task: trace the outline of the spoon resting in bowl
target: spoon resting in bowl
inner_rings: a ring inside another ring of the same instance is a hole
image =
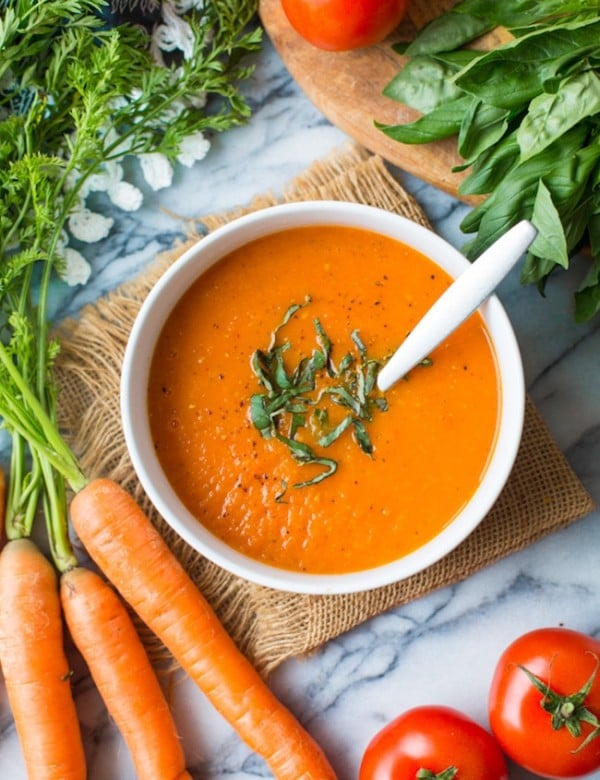
[[[478,308],[492,293],[498,285],[508,274],[531,244],[537,234],[535,227],[528,220],[522,220],[511,228],[496,241],[460,275],[430,308],[380,371],[377,378],[377,386],[383,393],[387,390],[418,364]]]

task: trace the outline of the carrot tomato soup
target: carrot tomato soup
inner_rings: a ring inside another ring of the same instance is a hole
[[[449,285],[452,279],[422,254],[396,241],[365,230],[334,226],[289,229],[257,240],[227,256],[202,275],[177,304],[158,341],[150,374],[148,402],[153,440],[164,471],[184,504],[210,531],[241,552],[275,567],[310,573],[343,573],[384,564],[425,544],[452,520],[478,487],[495,441],[500,409],[499,387],[495,358],[482,318],[476,313],[424,362],[382,396],[374,385],[377,366],[393,352],[422,315]]]

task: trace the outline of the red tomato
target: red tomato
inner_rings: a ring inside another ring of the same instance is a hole
[[[349,50],[372,45],[381,41],[398,26],[405,15],[410,0],[282,0],[282,7],[290,23],[301,36],[314,45],[322,49],[333,51]]]
[[[600,738],[595,738],[586,743],[586,738],[595,728],[584,722],[572,727],[581,729],[581,736],[573,736],[559,711],[553,727],[553,718],[546,708],[564,712],[565,698],[577,693],[590,683],[589,693],[582,692],[580,698],[584,700],[571,717],[574,724],[578,721],[584,707],[593,717],[600,716],[600,677],[596,675],[600,657],[600,641],[572,630],[556,628],[546,628],[532,631],[520,637],[507,648],[498,662],[492,682],[489,701],[490,724],[495,737],[505,753],[517,763],[530,771],[547,778],[567,778],[580,776],[600,768]],[[524,670],[538,679],[537,685]],[[567,699],[567,710],[572,708]]]
[[[454,709],[438,706],[421,706],[409,710],[391,722],[376,735],[367,747],[360,767],[359,780],[413,780],[417,777],[446,780],[508,780],[507,766],[501,751],[491,735],[474,721]]]

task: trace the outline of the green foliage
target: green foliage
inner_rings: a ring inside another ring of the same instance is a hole
[[[7,529],[9,536],[27,535],[31,527],[31,514],[42,492],[46,492],[46,514],[50,516],[50,536],[53,552],[64,551],[64,508],[56,504],[64,499],[64,479],[76,490],[83,480],[75,458],[57,432],[53,365],[59,345],[48,338],[47,303],[51,278],[64,266],[64,230],[89,178],[111,163],[132,155],[158,152],[175,162],[185,140],[199,132],[222,132],[247,120],[251,110],[238,87],[253,71],[245,59],[261,46],[260,27],[250,24],[257,10],[257,0],[207,0],[202,9],[193,9],[184,16],[190,30],[188,56],[175,52],[161,60],[151,48],[148,33],[129,23],[110,28],[104,19],[110,3],[100,0],[0,0],[0,277],[0,416],[13,438]]]
[[[463,195],[483,195],[485,200],[466,216],[460,228],[476,235],[464,249],[473,260],[511,226],[524,217],[534,222],[539,234],[528,254],[521,281],[536,284],[542,291],[549,274],[569,267],[569,258],[585,244],[592,248],[591,268],[575,297],[575,318],[585,322],[600,309],[600,0],[507,0],[501,4],[479,0],[464,0],[424,28],[405,51],[412,59],[383,90],[386,95],[422,112],[418,120],[402,125],[377,125],[386,135],[402,143],[424,143],[455,136],[459,155],[464,161],[456,170],[471,169],[458,190]],[[500,25],[508,27],[514,39],[487,53],[463,48],[480,35]]]

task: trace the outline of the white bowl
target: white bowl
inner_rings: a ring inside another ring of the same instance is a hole
[[[523,369],[517,341],[505,311],[496,297],[492,296],[480,309],[495,350],[500,380],[501,410],[495,446],[478,489],[461,511],[436,537],[417,550],[391,563],[355,573],[323,575],[298,573],[265,565],[234,550],[211,533],[187,510],[169,483],[155,454],[147,412],[147,388],[150,367],[157,339],[169,314],[182,295],[204,271],[233,250],[264,235],[294,227],[334,224],[368,229],[401,241],[426,255],[454,278],[466,269],[470,263],[446,241],[431,231],[405,218],[370,206],[342,202],[316,201],[274,206],[237,219],[216,230],[187,251],[159,280],[143,304],[130,335],[122,368],[121,409],[125,438],[132,462],[142,486],[161,515],[186,542],[209,559],[238,576],[275,589],[316,594],[339,594],[371,589],[409,577],[438,561],[467,537],[487,514],[501,491],[511,471],[521,439],[525,402]]]

